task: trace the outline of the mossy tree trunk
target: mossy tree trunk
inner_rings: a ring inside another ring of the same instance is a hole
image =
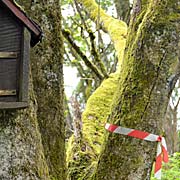
[[[65,142],[64,119],[64,111],[63,104],[64,100],[63,77],[63,53],[62,48],[63,42],[61,32],[61,23],[60,4],[60,0],[50,1],[49,0],[43,1],[39,0],[32,4],[31,13],[32,15],[32,10],[34,11],[33,15],[41,25],[44,33],[44,37],[42,42],[39,47],[33,52],[32,61],[32,67],[34,87],[38,105],[37,116],[40,128],[45,155],[49,169],[49,172],[52,178],[61,179],[65,179]]]
[[[0,113],[0,170],[1,168],[0,175],[0,180],[15,179],[13,180],[20,179],[25,179],[42,180],[42,179],[49,180],[48,169],[44,155],[43,147],[42,145],[41,136],[39,132],[39,128],[38,126],[36,112],[37,114],[37,106],[34,95],[33,90],[32,83],[30,83],[30,101],[29,108],[24,110],[1,110]]]
[[[121,30],[126,29],[123,22],[115,22],[101,11],[100,21],[105,29],[109,32],[116,48],[120,64],[118,71],[121,69],[120,80],[117,82],[119,87],[115,98],[112,112],[108,119],[110,123],[141,130],[156,134],[163,135],[162,126],[169,97],[175,80],[179,74],[179,70],[178,57],[179,59],[178,44],[179,39],[178,32],[179,11],[178,1],[159,1],[135,0],[133,8],[133,14],[128,33],[128,42],[126,48],[126,54],[123,58],[126,32]],[[108,89],[104,80],[101,85],[89,99],[87,103],[86,109],[82,117],[83,124],[82,141],[81,145],[73,144],[73,136],[70,140],[68,151],[69,179],[91,179],[100,180],[105,179],[109,180],[126,179],[141,180],[150,179],[152,165],[155,157],[156,143],[149,142],[117,135],[107,133],[106,138],[99,162],[97,163],[100,148],[103,141],[103,123],[110,110],[103,105],[111,105],[110,101],[106,103],[103,98],[111,100],[113,95]],[[94,0],[79,0],[89,12],[92,18],[96,21],[97,13],[97,5]],[[94,176],[93,178],[91,173],[96,169]],[[108,77],[107,81],[113,82]],[[124,64],[121,66],[122,58]],[[116,82],[112,87],[116,85],[117,81]]]
[[[136,14],[136,18],[133,18],[133,28],[129,32],[124,60],[122,67],[120,79],[112,111],[108,121],[111,123],[156,134],[163,135],[162,126],[165,116],[165,112],[167,107],[169,94],[171,87],[169,87],[171,77],[179,73],[176,68],[178,64],[179,50],[178,44],[179,42],[179,27],[178,22],[180,18],[178,11],[180,7],[180,2],[177,0],[154,0],[152,1],[146,1],[147,7],[143,6],[139,15]],[[149,180],[153,162],[154,162],[156,147],[157,144],[153,142],[148,142],[125,136],[109,133],[107,133],[103,151],[102,151],[94,177],[95,180],[118,180],[122,179],[131,180]],[[139,19],[141,19],[141,23],[139,23]]]
[[[67,175],[67,180],[91,180],[92,173],[95,169],[97,164],[98,157],[100,153],[102,143],[104,139],[104,124],[107,118],[110,113],[110,108],[112,101],[115,89],[117,88],[119,74],[115,73],[110,75],[108,79],[104,80],[102,83],[90,97],[87,102],[85,110],[82,115],[82,130],[80,138],[75,138],[75,135],[72,135],[68,142],[67,151],[67,168],[68,166]]]
[[[26,10],[27,14],[39,24],[43,30],[44,34],[44,38],[40,44],[31,51],[31,64],[32,74],[31,78],[33,85],[30,89],[31,95],[31,101],[30,108],[26,110],[9,112],[3,111],[0,116],[2,117],[2,135],[4,138],[8,137],[7,141],[3,147],[3,152],[7,149],[7,155],[3,158],[7,161],[2,162],[4,168],[9,160],[8,166],[9,176],[5,176],[3,172],[2,177],[16,179],[16,175],[21,177],[22,171],[25,175],[20,179],[65,179],[65,146],[63,100],[64,100],[63,83],[63,74],[62,70],[63,54],[62,48],[63,44],[61,32],[61,23],[60,2],[59,0],[51,1],[43,1],[39,0],[31,1],[26,1],[18,0],[17,2]],[[7,148],[4,147],[7,143]],[[13,151],[14,148],[17,151]]]
[[[48,164],[50,175],[55,178],[60,179],[65,179],[65,138],[64,115],[64,110],[63,106],[64,100],[63,75],[63,53],[62,49],[63,43],[61,32],[61,25],[60,2],[59,0],[51,1],[44,1],[38,0],[39,6],[35,5],[36,9],[37,8],[41,7],[37,16],[41,23],[45,36],[40,48],[36,51],[33,52],[33,63],[34,85],[37,98],[38,107],[37,116],[41,132],[44,150],[45,150],[45,156]]]

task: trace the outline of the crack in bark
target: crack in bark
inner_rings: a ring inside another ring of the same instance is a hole
[[[162,63],[166,56],[166,52],[165,52],[159,63],[158,68],[157,66],[156,78],[155,76],[156,80],[154,82],[154,84],[153,84],[151,89],[149,93],[147,103],[144,109],[143,113],[141,117],[141,121],[142,120],[148,107],[150,103],[151,96],[155,87],[157,83],[157,81],[159,77],[160,72],[160,68],[162,64]]]

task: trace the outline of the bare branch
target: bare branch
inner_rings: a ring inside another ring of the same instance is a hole
[[[100,11],[98,11],[98,7],[99,8],[95,0],[87,1],[89,0],[75,0],[78,2],[83,4],[86,9],[86,10],[90,15],[91,19],[92,18],[96,23],[98,19],[98,15],[100,14],[100,18],[99,20],[100,26],[108,32],[114,44],[120,63],[120,65],[123,58],[126,41],[127,28],[127,24],[124,22],[114,18],[106,14],[103,9],[100,8]]]
[[[96,66],[89,60],[85,54],[81,51],[79,46],[77,46],[73,40],[70,35],[70,32],[66,30],[62,30],[63,35],[73,48],[82,59],[86,65],[88,67],[92,70],[101,81],[105,78],[104,77],[101,73],[97,67],[98,66]]]

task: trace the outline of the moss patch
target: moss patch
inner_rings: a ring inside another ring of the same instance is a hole
[[[118,82],[118,78],[119,74],[115,73],[110,75],[110,77],[102,82],[101,86],[95,91],[89,99],[87,103],[86,109],[83,113],[82,118],[83,124],[83,128],[82,132],[83,136],[80,143],[75,142],[73,135],[69,140],[67,150],[67,156],[68,176],[68,180],[87,180],[92,176],[93,172],[96,167],[98,157],[100,153],[102,143],[104,139],[104,125],[110,113],[111,109],[111,105],[113,98]]]

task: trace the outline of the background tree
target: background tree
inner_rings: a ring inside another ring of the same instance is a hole
[[[163,127],[166,133],[166,138],[168,151],[171,155],[175,153],[180,151],[179,136],[179,130],[177,128],[178,120],[179,118],[178,111],[180,99],[179,96],[179,82],[177,82],[176,86],[173,91],[172,95],[170,99],[170,103],[168,104],[165,121],[163,125]]]
[[[118,19],[125,21],[128,25],[129,24],[130,18],[130,13],[132,8],[129,0],[124,0],[120,1],[118,0],[114,0],[115,8],[116,6],[117,15]]]

